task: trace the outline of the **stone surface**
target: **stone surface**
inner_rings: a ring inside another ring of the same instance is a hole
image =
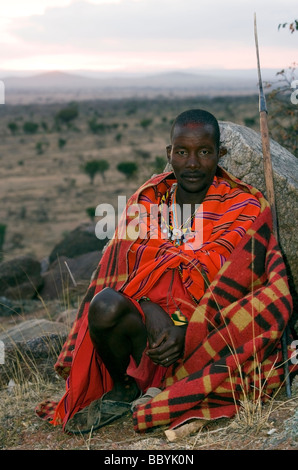
[[[86,223],[82,224],[72,231],[62,240],[55,246],[49,256],[49,262],[50,264],[60,259],[58,257],[64,256],[68,258],[75,258],[83,254],[88,253],[94,251],[100,251],[106,244],[107,240],[101,240],[96,237],[95,232],[95,224]]]
[[[62,323],[49,321],[44,319],[35,319],[25,321],[0,334],[0,341],[4,343],[4,364],[0,364],[0,385],[7,384],[11,379],[17,382],[34,377],[51,378],[55,376],[54,366],[55,362],[69,331],[69,327]]]
[[[27,255],[23,255],[13,259],[0,263],[0,295],[9,299],[30,299],[36,296],[37,293],[43,282],[41,275],[41,265],[37,260]]]
[[[297,304],[298,280],[298,242],[297,231],[298,209],[298,159],[275,141],[270,139],[270,149],[273,169],[274,185],[278,223],[279,243],[282,250],[288,271],[290,285],[295,304]],[[259,189],[266,198],[266,190],[263,165],[262,143],[260,133],[254,131],[246,127],[227,122],[221,122],[221,141],[223,146],[227,149],[227,153],[220,161],[220,165],[235,176]]]
[[[40,296],[45,300],[50,299],[63,298],[66,292],[86,290],[89,284],[93,271],[96,269],[102,254],[100,250],[83,254],[75,258],[69,258],[62,256],[57,260],[51,264],[46,272],[42,274],[43,280],[43,286],[40,292]]]

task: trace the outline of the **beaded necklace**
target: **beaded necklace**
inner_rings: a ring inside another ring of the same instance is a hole
[[[194,236],[194,234],[191,228],[193,220],[198,209],[198,207],[185,222],[179,225],[178,221],[176,196],[177,192],[177,184],[175,183],[171,186],[171,190],[166,192],[162,198],[159,208],[161,216],[161,227],[162,233],[167,234],[168,238],[173,242],[175,246],[179,246],[184,243],[190,238]]]

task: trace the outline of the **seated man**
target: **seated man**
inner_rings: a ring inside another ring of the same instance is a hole
[[[62,424],[67,432],[78,433],[94,430],[121,416],[133,405],[135,431],[141,431],[163,424],[175,426],[192,418],[212,419],[234,415],[244,398],[269,397],[284,381],[280,345],[280,338],[291,314],[292,306],[283,261],[272,232],[270,210],[268,204],[257,190],[233,177],[218,166],[219,157],[224,153],[220,146],[220,133],[218,123],[214,116],[203,110],[189,110],[179,115],[173,123],[167,155],[173,171],[154,176],[131,197],[121,223],[106,249],[80,308],[76,321],[56,365],[57,371],[68,377],[66,393],[56,408],[53,423]],[[125,231],[132,219],[128,214],[135,203],[141,206],[138,222],[139,233],[133,240]],[[153,206],[159,208],[153,217]]]

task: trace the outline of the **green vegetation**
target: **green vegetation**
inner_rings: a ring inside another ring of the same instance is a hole
[[[95,174],[100,173],[104,181],[105,179],[105,173],[109,168],[109,162],[105,160],[91,160],[86,162],[83,166],[83,168],[84,172],[88,175],[90,179],[90,183],[93,184],[94,182]]]
[[[26,121],[23,125],[23,129],[24,133],[29,134],[35,134],[37,132],[39,125],[37,123],[30,121]]]
[[[138,169],[138,165],[135,162],[129,161],[125,162],[122,162],[117,165],[117,168],[119,172],[123,173],[126,177],[128,179],[130,179],[134,177]]]
[[[294,155],[298,158],[298,105],[291,102],[291,94],[293,91],[291,85],[294,80],[297,80],[295,64],[286,70],[282,70],[277,73],[278,80],[278,84],[268,84],[268,88],[272,88],[272,90],[268,96],[268,104],[270,108],[268,119],[270,133],[273,139],[280,143]]]
[[[78,117],[79,113],[78,104],[76,103],[72,103],[67,106],[68,107],[63,108],[57,113],[55,117],[57,122],[59,123],[63,123],[69,125],[72,121]]]
[[[4,224],[0,224],[0,261],[4,260],[3,259],[3,247],[5,239],[6,227],[6,225]]]
[[[9,122],[7,126],[11,132],[12,134],[16,134],[19,128],[18,125],[14,122]]]

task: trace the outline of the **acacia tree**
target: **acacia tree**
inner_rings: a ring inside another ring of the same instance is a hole
[[[137,172],[138,168],[137,164],[134,162],[129,161],[125,162],[122,162],[117,165],[117,168],[119,172],[123,173],[126,177],[127,179],[131,179],[135,174]]]
[[[95,174],[100,173],[102,177],[103,181],[105,181],[105,172],[109,169],[109,165],[108,161],[104,160],[90,160],[83,165],[83,171],[88,175],[90,179],[90,183],[93,184],[94,182]]]

